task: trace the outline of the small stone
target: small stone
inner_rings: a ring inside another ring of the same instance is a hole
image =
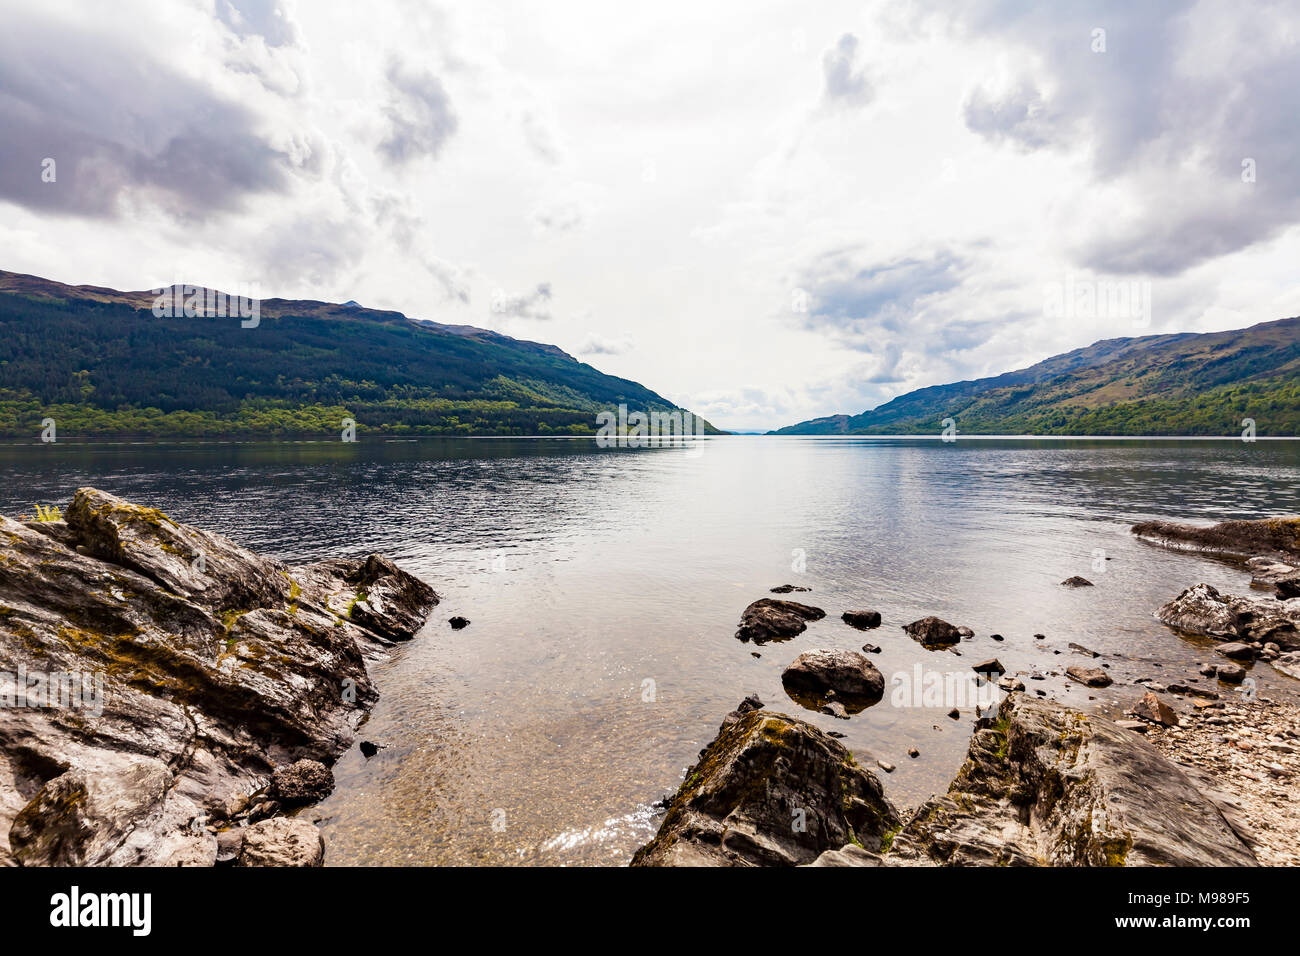
[[[468,626],[471,622],[466,618],[459,616],[453,616],[448,622],[453,630],[459,630]]]
[[[859,629],[868,629],[880,626],[882,618],[879,611],[871,610],[843,611],[842,620],[849,625]]]
[[[909,757],[914,759],[920,756],[919,750],[912,746],[907,752]]]
[[[1160,699],[1155,693],[1148,691],[1133,709],[1132,713],[1138,717],[1165,726],[1176,726],[1178,722],[1178,717],[1175,711]]]
[[[1094,586],[1092,582],[1080,576],[1072,576],[1061,582],[1061,585],[1072,588],[1087,587]]]
[[[883,760],[877,760],[877,764],[880,769],[887,773],[892,773],[896,769],[894,765]]]
[[[947,715],[950,719],[956,720],[960,719],[960,712],[958,708],[953,708]]]
[[[1089,687],[1106,687],[1113,683],[1112,678],[1103,669],[1082,667],[1078,665],[1072,665],[1066,669],[1066,675],[1070,678]]]
[[[363,741],[359,743],[359,748],[364,757],[368,759],[374,756],[383,746],[369,741]]]
[[[1001,675],[1005,673],[1005,669],[1001,663],[995,658],[980,662],[974,665],[972,669],[977,673],[988,674],[992,673]]]

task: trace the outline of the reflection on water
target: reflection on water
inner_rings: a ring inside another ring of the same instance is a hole
[[[1030,685],[1086,706],[1108,706],[1131,695],[1133,677],[1192,678],[1205,649],[1171,634],[1151,618],[1153,608],[1197,580],[1241,591],[1249,578],[1234,566],[1145,546],[1127,534],[1131,522],[1156,516],[1214,520],[1300,511],[1300,448],[1295,443],[929,440],[722,438],[696,457],[680,449],[598,450],[590,440],[425,440],[409,442],[176,445],[125,444],[0,447],[0,510],[9,515],[68,499],[79,484],[94,484],[292,562],[379,549],[435,585],[444,599],[424,633],[376,668],[382,696],[362,735],[386,746],[367,761],[355,749],[339,760],[337,792],[312,812],[323,820],[330,864],[621,863],[651,834],[659,821],[648,805],[672,790],[727,711],[748,694],[842,734],[866,765],[880,758],[898,767],[884,782],[896,803],[912,804],[945,785],[964,754],[974,710],[950,721],[944,709],[892,706],[890,697],[846,721],[800,709],[781,689],[780,670],[804,649],[880,645],[872,659],[887,677],[911,678],[914,665],[965,674],[975,661],[996,655],[1010,672],[1040,670],[1048,679]],[[825,609],[828,615],[792,641],[755,647],[732,638],[742,608],[784,582],[813,588],[792,597]],[[901,625],[930,613],[972,627],[978,636],[950,650],[928,652],[902,633]],[[1119,684],[1100,692],[1063,681],[1071,640],[1102,652]],[[842,610],[878,608],[883,626],[863,633],[840,622]],[[1290,693],[1287,680],[1262,667],[1254,671],[1263,693]],[[1097,586],[1070,591],[1057,582],[1079,573]],[[460,632],[445,624],[455,614],[473,622]]]

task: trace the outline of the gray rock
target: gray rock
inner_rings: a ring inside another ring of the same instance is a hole
[[[1163,521],[1152,521],[1135,524],[1131,530],[1137,536],[1165,546],[1260,560],[1288,560],[1300,557],[1300,518],[1284,517],[1267,519],[1226,521],[1207,527]]]
[[[1110,685],[1113,681],[1109,674],[1102,668],[1089,668],[1078,665],[1072,665],[1065,670],[1068,677],[1090,687],[1105,687]]]
[[[766,711],[752,711],[724,729],[704,752],[675,796],[656,836],[633,856],[632,866],[724,866],[793,865],[811,863],[824,852],[854,842],[872,851],[879,851],[887,835],[902,823],[875,775],[860,766],[840,743],[805,721]]]
[[[1283,649],[1300,649],[1300,602],[1282,601],[1275,598],[1238,597],[1222,594],[1212,586],[1202,583],[1184,590],[1178,597],[1156,610],[1156,618],[1168,626],[1188,634],[1216,637],[1229,643],[1254,643],[1275,642]]]
[[[808,621],[822,619],[826,614],[820,609],[789,600],[761,599],[750,604],[744,611],[735,636],[742,641],[760,643],[775,640],[785,640],[791,638],[805,631]]]
[[[349,746],[356,726],[377,696],[366,670],[366,659],[413,632],[438,600],[433,591],[379,556],[293,568],[254,554],[219,535],[186,526],[157,511],[84,487],[66,510],[67,525],[50,534],[0,516],[0,672],[78,675],[80,693],[72,706],[0,707],[0,865],[10,861],[10,822],[45,786],[75,768],[84,775],[58,784],[91,793],[119,788],[145,753],[173,769],[165,794],[113,853],[112,863],[188,864],[215,855],[215,839],[185,828],[204,810],[226,819],[231,797],[261,788],[275,766],[307,757],[328,764]],[[92,840],[79,852],[88,862],[109,862]],[[40,841],[28,820],[17,841]],[[116,838],[110,827],[103,837],[110,845]]]
[[[928,616],[904,626],[904,630],[914,639],[926,646],[945,646],[959,643],[962,638],[960,630],[947,622],[933,616]]]
[[[830,693],[852,713],[879,701],[883,697],[884,677],[865,655],[854,651],[818,649],[800,654],[782,673],[782,684],[792,696],[821,701]]]
[[[276,817],[246,827],[237,863],[241,867],[320,867],[323,863],[325,850],[323,837],[318,829],[307,821],[297,818]]]
[[[884,865],[1253,866],[1257,861],[1211,799],[1201,792],[1190,777],[1145,739],[1100,716],[1085,714],[1053,702],[1013,693],[1001,706],[996,723],[974,733],[967,758],[947,794],[924,803],[894,840],[883,859]]]

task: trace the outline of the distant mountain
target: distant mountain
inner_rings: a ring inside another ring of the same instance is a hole
[[[1047,359],[1033,366],[994,377],[918,389],[858,415],[838,415],[806,421],[770,433],[787,435],[878,434],[940,434],[945,418],[953,418],[959,434],[1127,435],[1234,435],[1243,432],[1242,419],[1254,418],[1258,435],[1295,437],[1300,429],[1300,318],[1289,318],[1228,332],[1169,334],[1107,340]]]
[[[94,286],[71,286],[32,276],[0,271],[0,437],[35,437],[44,418],[54,418],[59,436],[149,435],[183,437],[339,434],[343,418],[355,419],[357,432],[395,435],[594,434],[597,413],[626,405],[630,411],[676,411],[678,406],[636,382],[606,375],[551,345],[519,340],[485,329],[412,319],[399,312],[364,308],[357,303],[264,299],[257,303],[256,317],[242,318],[236,305],[209,290],[175,287],[176,317],[156,317],[154,291],[126,292]],[[185,318],[185,303],[198,304]]]

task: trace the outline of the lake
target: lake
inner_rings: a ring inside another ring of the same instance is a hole
[[[11,516],[69,500],[76,486],[92,484],[291,563],[380,550],[432,584],[444,599],[421,634],[373,669],[382,697],[360,735],[385,747],[367,761],[355,748],[338,761],[336,793],[307,812],[325,831],[328,864],[621,864],[658,828],[652,803],[673,790],[727,712],[748,694],[839,734],[866,766],[884,759],[897,769],[881,776],[892,800],[907,807],[944,788],[963,758],[975,710],[896,705],[889,681],[922,669],[967,674],[975,661],[996,655],[1011,672],[1043,672],[1030,687],[1082,706],[1114,710],[1136,697],[1135,678],[1193,679],[1210,643],[1180,638],[1151,618],[1155,608],[1198,581],[1241,594],[1250,576],[1232,564],[1150,546],[1129,535],[1131,523],[1153,517],[1205,521],[1300,513],[1300,443],[1266,441],[962,440],[724,437],[683,449],[598,449],[590,439],[497,439],[227,444],[73,443],[0,446],[0,509]],[[857,649],[866,641],[882,648],[870,657],[886,677],[886,699],[846,721],[801,708],[781,689],[780,672],[801,651],[821,647]],[[812,589],[789,596],[824,609],[828,616],[791,641],[754,646],[733,637],[741,610],[785,582]],[[928,651],[907,637],[901,625],[932,613],[977,634],[953,651]],[[1063,679],[1067,664],[1105,662],[1118,683],[1097,691]],[[1264,695],[1294,696],[1298,684],[1259,664],[1251,671]],[[846,626],[839,614],[858,607],[880,610],[884,624],[868,633]],[[1096,586],[1069,590],[1058,583],[1075,574]],[[1102,653],[1097,662],[1069,650],[1072,641]],[[473,622],[457,632],[446,623],[455,614]]]

